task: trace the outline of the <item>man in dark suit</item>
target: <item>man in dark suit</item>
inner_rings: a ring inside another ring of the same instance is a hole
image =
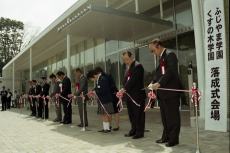
[[[78,107],[80,119],[80,124],[78,125],[79,127],[88,126],[87,110],[86,106],[87,108],[86,101],[84,104],[84,122],[83,121],[83,101],[81,97],[79,97],[83,92],[83,95],[86,95],[88,92],[88,81],[86,77],[84,76],[83,71],[79,68],[78,67],[75,71],[76,79],[78,80],[76,84],[76,92]],[[84,97],[88,98],[87,96]],[[86,123],[84,124],[82,123]]]
[[[32,110],[31,116],[36,116],[37,112],[38,99],[33,96],[36,96],[36,80],[33,80],[31,81],[32,83],[30,91],[30,94],[32,98],[31,99],[32,103],[31,101],[31,112]]]
[[[42,102],[41,98],[38,97],[41,96],[41,89],[42,89],[40,84],[37,84],[39,83],[35,80],[33,80],[34,84],[34,96],[38,96],[32,100],[36,101],[35,102],[35,112],[37,113],[36,117],[41,118],[42,118],[42,106],[43,100]]]
[[[12,96],[14,95],[12,93],[9,88],[7,91],[7,109],[10,109],[11,107]]]
[[[31,115],[29,116],[34,116],[33,113],[33,103],[32,99],[33,91],[33,85],[32,81],[33,80],[29,81],[29,85],[28,96],[28,100],[30,104]],[[35,114],[36,114],[36,113],[35,112]]]
[[[60,102],[63,104],[64,116],[62,123],[65,124],[71,124],[72,122],[72,106],[71,102],[70,102],[65,99],[72,100],[67,96],[71,94],[71,83],[70,79],[66,76],[64,72],[60,71],[56,73],[57,77],[61,80],[60,87],[60,95],[65,98],[61,98],[60,96]]]
[[[41,99],[42,103],[41,104],[41,108],[42,118],[48,119],[49,115],[49,111],[48,106],[49,99],[47,97],[49,94],[49,90],[50,86],[47,82],[47,78],[46,77],[42,77],[42,82],[43,80],[41,88],[41,94],[42,98]],[[45,96],[45,101],[44,99]]]
[[[180,122],[180,113],[179,109],[180,101],[180,93],[174,91],[158,90],[156,89],[161,88],[180,89],[181,87],[181,83],[179,78],[178,69],[178,61],[176,55],[171,51],[163,47],[162,43],[159,39],[155,39],[149,44],[149,48],[153,54],[154,54],[160,58],[159,65],[156,70],[156,72],[152,82],[149,86],[149,88],[153,90],[157,90],[157,97],[159,101],[162,121],[164,129],[163,128],[163,133],[161,139],[157,140],[156,143],[166,143],[166,146],[169,147],[179,144]]]
[[[1,95],[2,109],[1,111],[6,111],[7,105],[7,91],[5,90],[5,86],[2,87]]]
[[[128,68],[126,72],[125,77],[123,83],[123,89],[120,91],[124,91],[128,93],[140,106],[140,107],[133,103],[131,99],[125,94],[125,101],[127,102],[127,106],[129,118],[131,125],[131,129],[128,134],[125,134],[126,137],[133,137],[133,139],[136,139],[144,137],[145,121],[145,114],[144,110],[145,104],[146,95],[144,89],[143,91],[144,85],[144,69],[142,65],[136,61],[135,61],[133,56],[131,52],[128,51],[123,53],[122,58],[124,63],[125,63]]]
[[[51,97],[55,102],[55,104],[56,118],[54,120],[54,122],[61,122],[62,120],[62,111],[61,109],[62,107],[58,99],[55,95],[60,93],[60,88],[59,86],[60,82],[56,77],[56,75],[52,74],[51,74],[49,78],[51,79],[51,86],[52,84],[51,93],[50,95]]]

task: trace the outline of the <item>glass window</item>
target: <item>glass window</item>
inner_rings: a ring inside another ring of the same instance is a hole
[[[56,61],[57,63],[56,59],[56,55],[52,60],[52,72],[55,73],[56,73],[57,69],[57,65]]]
[[[178,36],[178,55],[179,65],[180,77],[182,81],[182,84],[185,89],[187,89],[189,88],[188,77],[188,68],[190,63],[192,64],[193,70],[193,81],[196,82],[198,81],[197,76],[197,70],[196,57],[195,46],[194,33],[192,32],[187,32],[189,33],[185,33]],[[182,104],[187,105],[191,104],[190,103],[189,95],[187,93],[182,95]]]
[[[107,56],[106,59],[106,72],[111,75],[112,75],[113,78],[118,88],[119,86],[118,87],[119,83],[119,79],[118,76],[119,78],[118,67],[118,58],[119,54],[112,54],[114,55]]]
[[[123,49],[129,47],[133,47],[134,45],[134,43],[133,42],[119,41],[118,49],[119,47],[119,49]]]
[[[175,10],[176,14],[176,22],[178,26],[178,28],[184,27],[193,26],[193,19],[191,7],[191,0],[185,0],[183,1],[179,0],[175,0],[176,6]],[[181,7],[182,6],[184,7]]]
[[[116,40],[109,40],[111,41],[106,41],[106,54],[108,55],[110,53],[114,52],[118,50],[118,41]]]
[[[72,69],[76,68],[77,64],[76,58],[77,50],[77,46],[73,47],[71,49],[71,64],[70,62],[71,66],[71,70]]]
[[[190,63],[192,63],[193,71],[193,81],[197,82],[197,70],[196,57],[195,46],[194,33],[192,32],[189,32],[185,33],[178,35],[178,53],[176,50],[176,39],[174,38],[163,42],[165,46],[166,47],[174,50],[178,57],[179,67],[179,71],[180,77],[183,87],[183,88],[187,89],[189,88],[188,85],[189,85],[188,80],[188,67]],[[187,93],[183,93],[185,94],[182,94],[181,101],[183,109],[188,109],[188,105],[190,104],[189,96]]]
[[[95,53],[95,67],[101,67],[104,71],[105,69],[105,43],[104,39],[98,39],[96,40]]]
[[[139,62],[143,65],[145,73],[144,74],[144,85],[146,86],[152,81],[153,75],[153,71],[154,71],[156,67],[155,62],[155,56],[151,53],[150,52],[148,47],[142,47],[144,48],[139,48],[138,55]]]
[[[82,43],[79,43],[78,47],[78,51],[80,60],[79,63],[79,67],[83,68],[84,71],[84,67],[85,59],[84,61],[85,57],[84,47],[85,49],[84,44],[84,42],[80,42]]]
[[[59,71],[62,67],[62,60],[59,60],[57,63],[57,70]]]
[[[65,58],[64,57],[63,62],[62,68],[67,69],[67,58]]]
[[[48,60],[47,71],[48,75],[52,73],[52,60],[50,59]]]
[[[87,72],[92,69],[93,69],[94,65],[94,41],[92,40],[87,40],[86,43],[85,58],[85,72]]]

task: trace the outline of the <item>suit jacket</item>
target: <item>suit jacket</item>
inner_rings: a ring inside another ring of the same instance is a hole
[[[8,102],[9,100],[10,102],[13,95],[12,92],[8,92],[7,95]]]
[[[30,92],[32,94],[30,95],[36,96],[41,94],[41,86],[39,85],[35,85],[37,86],[33,86]],[[37,101],[37,98],[32,98],[33,101]]]
[[[36,95],[40,95],[42,90],[42,89],[41,85],[36,85],[35,95],[36,93]]]
[[[52,84],[52,87],[53,85],[51,92],[50,96],[51,94],[51,96],[55,96],[55,94],[60,93],[60,87],[59,86],[60,82],[58,81]]]
[[[2,100],[6,100],[7,98],[7,91],[6,90],[2,90],[1,93],[1,98]]]
[[[61,95],[62,96],[68,99],[69,99],[68,96],[70,93],[71,95],[71,83],[70,79],[66,76],[65,76],[61,83],[62,85],[62,90],[61,91],[63,92],[60,93]]]
[[[166,49],[163,53],[160,59],[160,61],[155,73],[153,80],[153,83],[159,82],[161,88],[180,89],[181,89],[181,83],[179,78],[178,69],[178,61],[176,56],[173,52]],[[158,98],[163,99],[169,99],[175,97],[177,97],[181,94],[178,92],[171,91],[157,90],[157,94]],[[164,67],[164,71],[163,73],[162,67]]]
[[[118,87],[117,89],[116,84],[112,76],[113,75],[108,74],[104,74],[108,77],[111,93],[112,93],[113,103],[115,103],[116,104],[119,100],[116,95],[117,91],[118,93]]]
[[[41,95],[44,96],[48,96],[49,95],[49,91],[50,85],[47,83],[45,83],[41,88]]]
[[[129,69],[126,73],[123,83],[124,88],[129,95],[130,93],[130,95],[136,102],[141,103],[145,102],[146,94],[145,95],[144,84],[144,69],[142,65],[136,61],[135,61],[130,65]]]
[[[112,103],[113,100],[111,91],[110,87],[110,83],[108,78],[103,72],[99,77],[96,83],[95,91],[98,96],[98,97],[103,104],[108,103]]]
[[[80,96],[83,91],[83,93],[84,95],[88,93],[88,80],[87,79],[83,74],[80,78],[79,83],[78,81],[79,86],[77,90],[76,91],[76,96]]]
[[[28,93],[29,97],[31,95],[33,95],[33,88],[32,85],[29,89]],[[28,101],[32,102],[31,101],[31,100],[28,96]]]

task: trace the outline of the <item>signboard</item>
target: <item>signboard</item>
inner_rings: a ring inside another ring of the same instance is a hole
[[[205,84],[206,82],[205,89],[206,93],[205,108],[205,129],[208,130],[220,131],[227,132],[227,75],[226,46],[226,40],[225,32],[226,34],[225,25],[224,4],[224,0],[204,0],[204,16],[205,48]]]

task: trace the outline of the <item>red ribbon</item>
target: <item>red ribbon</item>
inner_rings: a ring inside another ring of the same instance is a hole
[[[55,96],[55,102],[57,107],[59,108],[59,98],[56,98]]]
[[[140,107],[140,103],[139,105],[127,92],[124,92],[131,100],[136,106]]]
[[[69,99],[68,99],[64,97],[59,94],[57,94],[55,95],[56,99],[60,100],[58,99],[61,98],[67,101],[68,102],[67,107],[68,107],[72,100],[71,98]],[[69,95],[68,94],[68,96],[69,96]]]
[[[89,95],[87,96],[91,98],[95,96],[95,95],[94,91],[90,91],[86,94]]]
[[[192,89],[191,93],[192,91],[191,102],[195,104],[196,108],[197,107],[199,102],[200,102],[201,96],[201,92],[196,88],[192,88]]]
[[[105,108],[98,96],[94,91],[89,91],[87,94],[87,96],[91,98],[96,97],[98,100],[99,105],[100,104],[104,111],[107,115],[107,116],[111,116],[110,115]]]
[[[122,99],[124,95],[124,93],[120,91],[116,93],[116,96],[119,100],[117,104],[117,107],[120,106],[119,108],[119,112],[121,112],[123,109],[123,104]]]
[[[149,108],[150,110],[152,103],[156,98],[156,96],[154,92],[153,91],[152,89],[150,92],[149,90],[148,97],[149,99],[147,104],[144,110],[145,113]]]

